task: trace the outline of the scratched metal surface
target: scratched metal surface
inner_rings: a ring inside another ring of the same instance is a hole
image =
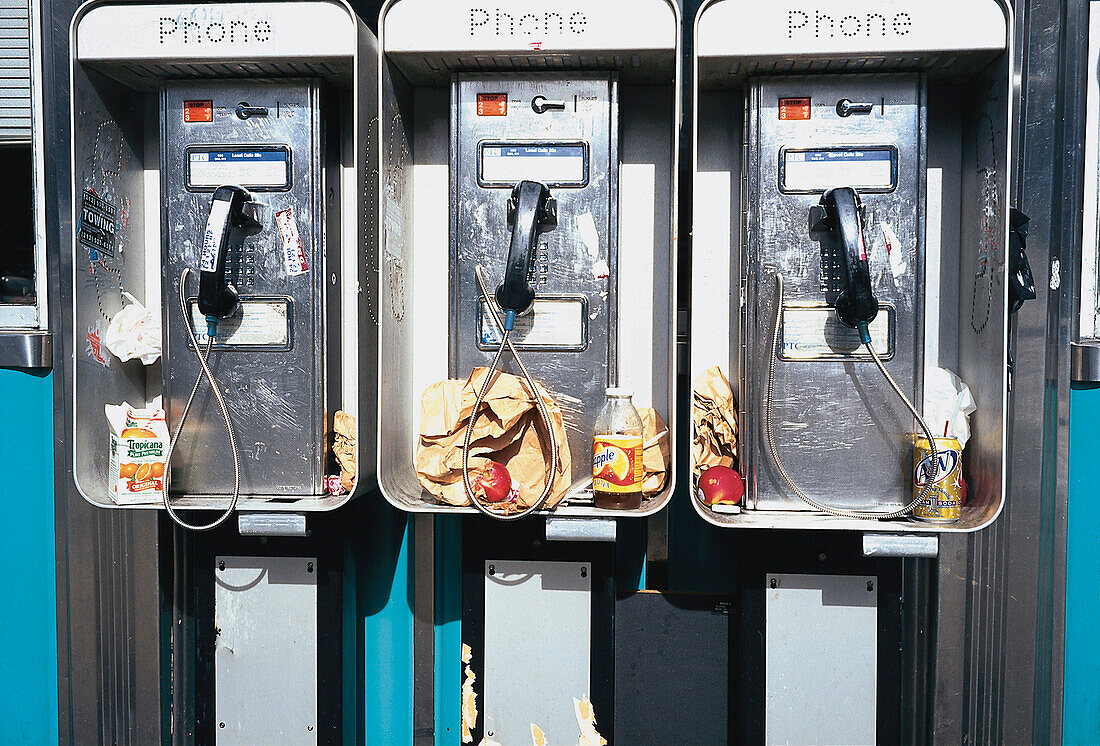
[[[491,291],[502,281],[510,234],[506,224],[508,188],[484,188],[478,185],[477,145],[484,140],[539,142],[581,140],[589,143],[589,183],[582,188],[551,188],[558,205],[558,227],[540,238],[548,254],[546,278],[536,272],[536,297],[582,296],[587,300],[588,346],[578,352],[538,347],[521,352],[532,375],[550,390],[562,408],[571,453],[574,484],[592,476],[587,459],[595,418],[603,404],[605,388],[615,381],[617,306],[613,298],[617,284],[617,211],[618,147],[618,97],[616,80],[607,74],[579,73],[570,75],[511,74],[505,75],[473,74],[455,77],[452,116],[452,180],[458,204],[453,204],[451,240],[451,376],[465,379],[474,366],[488,366],[494,353],[478,349],[478,291],[473,267],[483,265]],[[477,117],[477,93],[508,93],[507,117]],[[539,93],[552,101],[567,101],[567,110],[536,114],[529,103]],[[590,215],[599,236],[598,247],[585,240],[580,225]],[[519,374],[517,365],[506,355],[503,371]]]
[[[73,367],[72,401],[76,421],[86,423],[73,429],[73,478],[81,492],[105,503],[109,501],[107,429],[103,406],[127,401],[139,405],[146,399],[145,370],[139,360],[123,364],[101,344],[111,319],[124,305],[124,291],[146,304],[145,255],[141,249],[144,232],[144,192],[142,172],[142,97],[108,80],[98,80],[99,91],[93,88],[86,70],[78,67],[74,72],[73,119],[73,180],[72,313],[73,321],[71,358]],[[82,194],[88,189],[116,210],[115,240],[108,252],[93,252],[78,240]]]
[[[186,189],[186,146],[218,144],[288,145],[291,150],[292,185],[288,191],[251,190],[268,208],[263,231],[244,242],[244,260],[254,268],[254,284],[240,283],[241,298],[260,297],[291,298],[291,349],[224,348],[211,352],[212,369],[223,390],[232,417],[241,454],[241,490],[244,495],[297,497],[322,494],[326,402],[325,377],[324,278],[339,268],[323,262],[322,188],[319,84],[311,80],[249,81],[167,83],[163,93],[162,182],[166,266],[162,281],[167,334],[164,368],[164,389],[170,423],[175,426],[199,369],[178,306],[177,282],[184,267],[196,268],[210,203],[210,193]],[[233,468],[227,437],[214,399],[205,385],[199,392],[172,468],[172,492],[176,495],[223,495],[233,492]],[[274,212],[291,208],[311,270],[295,277],[288,276]],[[181,113],[184,100],[211,100],[228,111],[210,123],[184,123]],[[239,102],[270,107],[271,115],[241,120],[232,113]],[[197,276],[189,289],[189,298],[197,295]]]
[[[924,213],[925,191],[925,96],[922,78],[914,73],[881,75],[760,78],[750,84],[747,145],[746,200],[748,211],[746,298],[743,363],[745,463],[750,491],[749,507],[771,510],[809,510],[782,482],[766,447],[764,413],[767,371],[776,311],[775,274],[781,271],[785,285],[784,306],[829,303],[821,246],[810,237],[809,209],[820,200],[820,194],[783,194],[779,188],[780,148],[894,145],[899,149],[897,187],[890,193],[863,193],[873,289],[881,304],[895,308],[894,354],[885,366],[915,403],[921,401],[923,354]],[[840,361],[777,361],[773,405],[777,449],[792,480],[805,492],[834,506],[851,509],[879,510],[903,507],[911,498],[911,440],[916,423],[869,358]],[[809,121],[779,121],[777,108],[780,97],[809,97],[814,103]],[[876,225],[886,221],[897,235],[907,271],[895,275]],[[832,107],[841,99],[882,103],[871,115],[840,118]],[[876,348],[885,356],[888,340],[876,339]]]

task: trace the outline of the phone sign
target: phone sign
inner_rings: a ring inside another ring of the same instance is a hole
[[[479,93],[477,96],[477,116],[507,116],[507,94],[503,93]]]

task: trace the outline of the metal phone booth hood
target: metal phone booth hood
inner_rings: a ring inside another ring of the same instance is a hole
[[[373,485],[375,364],[373,237],[360,231],[372,211],[376,152],[370,134],[377,126],[374,91],[377,60],[374,37],[345,2],[312,0],[301,2],[163,4],[90,2],[80,8],[71,24],[72,250],[62,259],[64,309],[74,324],[73,355],[63,364],[75,414],[70,438],[72,475],[79,494],[98,507],[162,508],[157,489],[148,500],[119,504],[108,487],[108,431],[103,406],[126,402],[140,409],[163,397],[169,427],[175,427],[197,371],[195,339],[188,340],[178,289],[180,274],[194,270],[187,292],[195,334],[206,333],[193,293],[200,293],[199,248],[203,248],[202,284],[207,274],[203,228],[228,183],[251,195],[255,228],[226,260],[226,282],[234,282],[240,306],[225,318],[209,358],[240,445],[240,511],[294,513],[335,509]],[[233,467],[225,429],[208,386],[202,386],[173,460],[172,502],[177,509],[223,509],[233,489]],[[135,299],[161,320],[163,358],[146,366],[138,359],[121,362],[99,344],[110,319]],[[326,478],[338,471],[330,449],[338,410],[353,418],[347,434],[359,442],[351,490],[336,490]]]
[[[1012,116],[1011,77],[1013,26],[1011,8],[995,0],[920,3],[870,2],[760,4],[730,0],[705,1],[695,18],[692,81],[695,113],[691,352],[692,384],[716,365],[731,382],[739,428],[735,446],[747,489],[739,513],[692,501],[705,520],[722,527],[841,529],[910,534],[977,530],[996,520],[1005,499],[1007,360],[1006,262]],[[903,512],[914,496],[913,436],[921,427],[872,362],[876,352],[834,314],[854,280],[834,281],[834,269],[850,266],[816,232],[837,230],[828,220],[844,194],[856,197],[862,263],[877,301],[877,315],[863,331],[878,344],[883,366],[920,410],[927,370],[943,366],[967,383],[977,404],[961,463],[968,494],[959,521],[947,525],[910,520],[869,520],[827,514],[796,496],[800,493],[843,512]],[[691,456],[691,479],[695,485],[703,468]]]
[[[633,510],[595,508],[589,483],[593,425],[607,386],[631,389],[638,408],[651,407],[667,425],[669,445],[674,447],[674,323],[677,156],[680,102],[680,19],[677,4],[663,0],[581,3],[561,9],[512,0],[483,9],[432,0],[390,0],[379,19],[381,84],[380,194],[375,225],[380,237],[379,382],[378,462],[380,490],[393,505],[410,512],[474,513],[473,506],[447,503],[419,482],[416,460],[421,431],[421,400],[427,388],[442,381],[466,379],[474,367],[488,367],[499,337],[475,280],[474,263],[483,265],[486,284],[500,284],[508,251],[509,190],[522,180],[544,183],[557,204],[554,228],[541,225],[528,278],[535,294],[532,312],[517,317],[518,349],[532,375],[560,403],[573,460],[569,488],[552,515],[635,517],[656,513],[670,500],[675,479],[670,458],[662,488]],[[521,373],[506,354],[501,371]]]

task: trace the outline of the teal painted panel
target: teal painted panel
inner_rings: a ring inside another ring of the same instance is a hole
[[[343,510],[352,512],[349,526],[353,537],[346,543],[344,580],[345,608],[345,679],[344,720],[345,742],[375,746],[412,746],[413,638],[413,606],[411,560],[411,539],[407,515],[390,506],[379,493],[363,495]]]
[[[0,368],[0,383],[6,426],[0,432],[0,550],[0,621],[0,743],[48,744],[57,742],[58,715],[53,472],[53,404],[52,375],[40,375]]]
[[[434,665],[435,695],[435,728],[434,741],[437,746],[450,746],[461,742],[461,688],[464,677],[461,661],[462,637],[462,516],[436,516],[435,521],[435,632]]]
[[[1096,625],[1100,615],[1100,460],[1096,457],[1100,444],[1100,389],[1081,390],[1071,392],[1068,526],[1063,740],[1066,745],[1100,745],[1100,649],[1096,637]]]

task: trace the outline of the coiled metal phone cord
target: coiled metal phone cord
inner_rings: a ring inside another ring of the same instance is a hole
[[[918,496],[903,509],[885,513],[844,509],[830,506],[805,494],[794,482],[787,472],[779,455],[775,442],[773,420],[773,404],[775,364],[779,354],[779,336],[782,314],[784,291],[782,275],[776,272],[776,311],[769,362],[765,406],[765,430],[767,447],[780,475],[787,486],[799,499],[816,510],[840,517],[873,520],[887,520],[906,516],[919,504],[926,500],[933,490],[939,464],[934,438],[924,419],[884,366],[870,341],[864,343],[877,367],[920,425],[928,440],[932,465],[931,474],[926,474],[927,483]]]
[[[184,325],[201,367],[193,387],[178,421],[166,453],[164,483],[162,490],[162,498],[163,504],[172,520],[178,525],[186,529],[197,531],[211,530],[223,524],[233,513],[240,497],[240,457],[231,418],[226,404],[208,364],[208,360],[214,339],[214,335],[210,333],[204,351],[200,353],[200,348],[193,330],[186,303],[186,285],[192,271],[191,268],[186,268],[181,275],[178,287],[179,308],[184,318]],[[204,376],[208,382],[217,402],[227,430],[233,460],[234,476],[234,490],[231,502],[222,514],[211,523],[200,525],[189,524],[176,513],[169,500],[169,490],[171,467],[171,459],[180,435]]]
[[[467,496],[475,507],[483,514],[500,521],[513,521],[518,520],[540,509],[549,497],[556,478],[558,463],[558,446],[552,420],[536,384],[519,355],[510,338],[511,330],[501,319],[494,299],[488,290],[482,266],[476,265],[475,274],[481,295],[498,328],[503,334],[502,339],[479,391],[476,402],[467,426],[462,452],[462,477]],[[473,429],[480,408],[497,372],[505,347],[510,351],[518,366],[532,396],[535,400],[547,431],[550,448],[550,472],[540,497],[535,503],[518,513],[506,515],[498,513],[481,503],[474,492],[468,472],[469,452]]]

